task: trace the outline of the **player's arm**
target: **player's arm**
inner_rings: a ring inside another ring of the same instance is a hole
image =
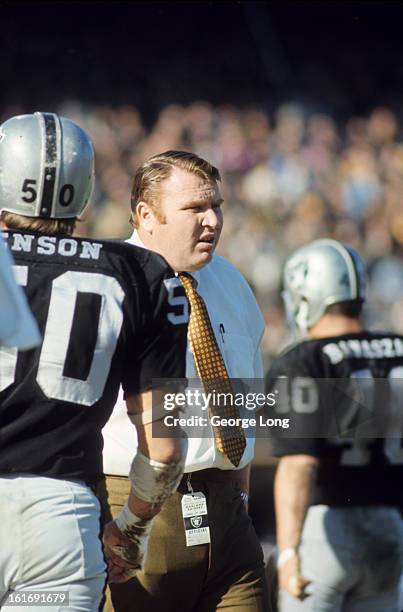
[[[300,572],[298,550],[306,514],[311,502],[314,484],[316,477],[318,461],[314,456],[302,454],[288,455],[281,458],[276,472],[274,486],[274,496],[276,517],[277,546],[279,551],[278,566],[278,578],[280,587],[299,599],[306,597],[305,588],[310,581],[303,577]]]
[[[131,489],[128,500],[121,513],[116,519],[105,526],[104,533],[105,552],[108,559],[110,582],[123,582],[133,576],[142,565],[146,554],[148,540],[154,518],[158,513],[166,500],[176,489],[182,476],[187,446],[184,432],[178,427],[167,427],[162,419],[158,419],[159,414],[154,405],[161,405],[165,391],[156,389],[126,399],[129,416],[137,427],[138,449],[130,471]],[[156,420],[151,421],[153,401]],[[149,416],[144,419],[144,414]]]
[[[272,437],[272,453],[280,458],[274,481],[274,503],[275,507],[277,547],[279,552],[278,561],[278,581],[280,587],[301,600],[307,596],[305,589],[309,582],[300,572],[300,563],[298,551],[306,515],[312,500],[318,465],[317,453],[318,455],[317,440],[311,437],[312,432],[317,432],[319,413],[316,396],[312,388],[310,393],[296,394],[292,392],[294,376],[309,376],[309,370],[305,369],[299,353],[291,351],[274,361],[266,379],[266,393],[278,388],[281,395],[280,400],[287,406],[292,416],[293,433],[298,432],[301,438],[291,437],[286,434]],[[310,412],[300,410],[302,397],[309,404]]]
[[[164,424],[166,414],[164,396],[168,393],[171,401],[185,375],[187,335],[188,305],[181,282],[171,277],[172,273],[160,257],[152,255],[147,273],[153,275],[153,282],[144,289],[139,325],[145,332],[140,343],[135,337],[129,348],[138,353],[126,359],[128,366],[123,377],[123,384],[129,417],[137,428],[138,448],[130,469],[131,490],[129,498],[122,511],[114,521],[105,526],[104,541],[109,564],[109,581],[126,581],[142,566],[146,555],[147,544],[153,520],[163,504],[176,489],[183,474],[187,447],[186,436],[179,426],[174,427]],[[157,265],[157,274],[153,274],[154,270]]]
[[[17,283],[14,277],[13,270],[13,260],[8,250],[6,250],[4,241],[0,233],[0,341],[1,345],[18,348],[21,350],[27,350],[39,345],[41,340],[36,320],[31,312],[25,295],[22,289]]]

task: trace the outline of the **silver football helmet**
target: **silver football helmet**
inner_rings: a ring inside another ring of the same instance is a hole
[[[91,140],[84,130],[72,121],[53,113],[36,113],[12,117],[0,126],[0,209],[25,216],[57,219],[78,217],[82,212],[91,194],[94,180],[94,153]]]
[[[320,239],[300,248],[286,260],[283,277],[283,297],[288,321],[291,326],[297,329],[303,336],[314,325],[325,312],[327,307],[334,304],[351,301],[365,301],[365,268],[362,260],[358,253],[351,247],[330,239]]]

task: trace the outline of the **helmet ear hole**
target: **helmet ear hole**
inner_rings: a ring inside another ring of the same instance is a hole
[[[295,321],[299,330],[302,335],[306,335],[308,331],[309,307],[308,302],[304,296],[300,302],[298,310],[295,316]]]

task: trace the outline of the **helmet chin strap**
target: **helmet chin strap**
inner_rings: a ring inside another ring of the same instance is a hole
[[[309,311],[308,302],[304,299],[302,299],[299,306],[298,310],[294,318],[297,327],[302,337],[306,338],[308,334],[308,319]]]

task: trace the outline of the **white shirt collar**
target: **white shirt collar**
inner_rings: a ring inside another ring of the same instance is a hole
[[[134,230],[132,234],[126,241],[127,242],[141,248],[146,248],[144,244],[141,240],[140,238],[137,230]]]
[[[142,241],[139,235],[137,230],[134,230],[132,234],[126,241],[127,242],[141,248],[147,248]],[[199,282],[199,272],[201,271],[197,271],[191,273],[194,278]],[[175,272],[176,277],[177,276],[178,272]]]

